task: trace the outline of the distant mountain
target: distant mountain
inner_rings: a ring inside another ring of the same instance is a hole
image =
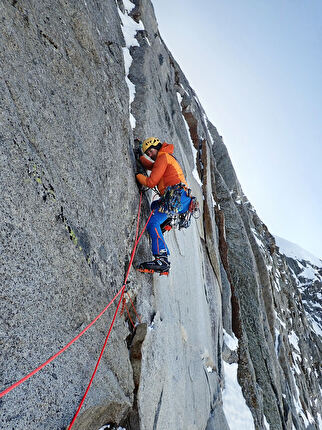
[[[302,299],[307,316],[313,330],[317,335],[322,336],[322,260],[312,254],[306,250],[295,244],[277,236],[275,236],[277,246],[278,246],[281,254],[285,255],[294,278],[302,295]]]
[[[277,246],[279,247],[281,253],[288,257],[295,259],[299,261],[307,261],[318,268],[322,268],[322,260],[317,257],[308,251],[304,249],[298,245],[282,238],[277,236],[275,236]]]

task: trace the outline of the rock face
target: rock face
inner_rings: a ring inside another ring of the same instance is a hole
[[[126,312],[117,319],[93,385],[73,428],[97,430],[105,425],[133,430],[215,430],[256,429],[287,430],[318,429],[321,424],[321,339],[308,314],[308,302],[320,300],[319,284],[314,280],[303,289],[303,273],[291,260],[280,253],[274,239],[242,191],[222,139],[208,119],[195,93],[161,38],[151,0],[85,1],[30,1],[5,0],[0,3],[0,49],[1,234],[0,250],[1,300],[0,338],[1,350],[1,390],[11,385],[49,358],[86,327],[122,287],[135,237],[139,195],[135,180],[134,139],[155,135],[175,145],[175,154],[183,167],[188,183],[201,204],[201,216],[187,231],[171,231],[166,237],[171,253],[172,270],[169,277],[147,276],[130,271],[129,290],[142,319],[134,330]],[[115,309],[114,305],[76,343],[43,370],[0,399],[0,427],[6,429],[64,429],[71,422],[91,376]],[[237,374],[250,424],[239,409],[239,425],[229,409],[231,369],[238,364]],[[134,263],[151,257],[148,236],[143,235]],[[148,217],[151,194],[144,194],[141,217]]]

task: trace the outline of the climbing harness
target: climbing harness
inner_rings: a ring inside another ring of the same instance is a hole
[[[169,215],[168,220],[164,224],[164,230],[167,231],[171,230],[173,228],[177,228],[180,230],[183,228],[188,228],[191,224],[191,219],[192,217],[196,219],[200,218],[200,212],[199,203],[197,200],[197,198],[191,195],[191,189],[187,187],[182,183],[176,185],[167,187],[167,188],[163,196],[161,196],[160,203],[159,212],[165,213]],[[186,192],[187,196],[191,198],[191,201],[188,210],[184,213],[179,213],[182,209],[181,199],[181,195],[183,188]]]
[[[181,197],[181,193],[184,188],[185,190],[185,185],[181,183],[175,185],[167,187],[165,192],[163,196],[161,197],[160,201],[160,205],[158,211],[164,213],[171,215],[179,214],[177,213],[182,210]]]

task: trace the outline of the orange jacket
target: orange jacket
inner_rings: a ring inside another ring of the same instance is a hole
[[[165,190],[168,186],[175,185],[179,183],[183,183],[187,185],[186,181],[181,168],[179,164],[172,154],[174,150],[174,145],[164,142],[161,148],[158,152],[155,162],[149,160],[143,156],[140,157],[140,161],[145,168],[151,171],[151,175],[148,177],[142,174],[137,174],[136,177],[141,184],[150,188],[157,186],[160,193],[162,196],[164,194]]]

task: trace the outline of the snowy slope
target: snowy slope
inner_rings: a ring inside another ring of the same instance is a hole
[[[301,261],[303,260],[309,262],[313,265],[319,268],[322,268],[322,260],[318,258],[312,254],[308,251],[295,244],[280,237],[275,236],[277,246],[279,247],[281,253],[288,257]]]
[[[275,236],[277,246],[278,246],[281,254],[284,254],[287,259],[295,281],[296,282],[301,293],[303,302],[307,317],[311,325],[313,331],[318,335],[322,337],[322,260],[313,255],[299,246],[282,238]]]

